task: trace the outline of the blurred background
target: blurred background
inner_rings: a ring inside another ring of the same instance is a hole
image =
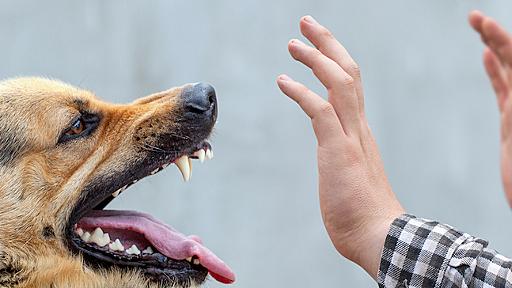
[[[245,1],[229,0],[207,1],[18,1],[0,3],[0,78],[35,74],[55,78],[92,90],[101,98],[118,103],[128,102],[145,95],[189,82],[208,81],[216,87],[220,108],[219,120],[212,142],[216,159],[194,167],[192,182],[183,183],[179,172],[173,167],[131,188],[110,206],[147,211],[187,234],[196,234],[235,270],[238,280],[232,287],[374,287],[374,282],[361,269],[339,256],[331,244],[322,224],[318,206],[315,143],[309,121],[297,106],[278,91],[274,79],[281,73],[287,73],[320,93],[324,92],[309,70],[291,60],[286,50],[288,39],[299,36],[298,23],[300,16],[310,14],[333,31],[359,63],[363,72],[368,117],[380,147],[391,183],[409,213],[442,221],[489,240],[492,247],[512,257],[512,218],[502,190],[499,171],[499,120],[494,96],[481,63],[482,44],[467,24],[467,14],[472,9],[481,9],[512,30],[512,2],[506,0],[484,1],[469,0],[325,1]],[[224,287],[210,279],[205,287]]]

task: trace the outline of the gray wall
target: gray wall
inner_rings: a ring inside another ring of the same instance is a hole
[[[494,97],[481,64],[482,45],[467,25],[466,16],[470,9],[479,8],[496,17],[512,29],[512,5],[510,1],[414,0],[386,1],[235,1],[117,1],[62,1],[5,1],[0,4],[0,78],[22,75],[43,75],[57,78],[95,91],[100,97],[115,102],[127,102],[152,92],[189,82],[208,81],[216,87],[220,103],[220,117],[213,140],[215,159],[203,165],[196,165],[192,181],[184,185],[176,169],[172,168],[135,186],[113,203],[112,208],[147,210],[184,232],[197,234],[237,272],[238,280],[233,287],[369,287],[373,282],[364,272],[339,256],[330,244],[321,222],[316,192],[315,144],[309,122],[297,106],[280,94],[273,79],[284,71],[323,93],[310,72],[291,60],[286,49],[288,38],[299,36],[297,23],[301,15],[310,14],[332,29],[362,66],[370,123],[375,133],[394,189],[410,213],[443,221],[490,240],[492,247],[512,256],[510,212],[503,196],[499,173],[498,115]],[[222,287],[210,280],[206,287]]]

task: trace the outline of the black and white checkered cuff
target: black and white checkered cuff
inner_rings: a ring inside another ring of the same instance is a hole
[[[405,214],[394,220],[388,233],[382,253],[380,267],[378,275],[378,281],[379,287],[440,287],[445,276],[444,274],[447,267],[452,256],[458,247],[471,237],[469,234],[459,232],[450,226],[429,220],[417,218],[414,216]]]

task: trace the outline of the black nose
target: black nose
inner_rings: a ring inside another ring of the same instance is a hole
[[[216,94],[214,88],[210,84],[204,83],[198,83],[191,86],[185,88],[182,94],[184,99],[184,107],[187,112],[191,112],[197,114],[206,114],[209,112],[214,112],[216,109]]]

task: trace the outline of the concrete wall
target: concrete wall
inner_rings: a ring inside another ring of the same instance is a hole
[[[110,206],[148,211],[184,232],[197,234],[237,272],[238,280],[232,287],[371,287],[374,283],[363,271],[339,256],[329,242],[320,218],[316,188],[315,143],[309,122],[296,105],[280,94],[273,79],[283,71],[323,93],[308,70],[291,60],[286,51],[287,40],[298,35],[299,16],[310,14],[329,27],[351,52],[362,68],[370,123],[376,135],[393,188],[410,213],[443,221],[490,240],[492,247],[512,256],[510,212],[503,196],[499,173],[498,115],[493,94],[481,64],[482,47],[478,37],[467,25],[466,16],[471,9],[478,8],[496,17],[512,30],[512,3],[506,0],[484,1],[469,0],[325,1],[238,1],[234,0],[210,1],[18,1],[0,3],[0,78],[22,75],[42,75],[57,78],[95,91],[100,97],[115,102],[127,102],[144,95],[188,82],[207,81],[216,87],[220,105],[219,121],[213,140],[215,159],[203,165],[196,165],[192,181],[184,185],[176,169],[172,168],[133,187]],[[222,287],[210,280],[206,287]]]

